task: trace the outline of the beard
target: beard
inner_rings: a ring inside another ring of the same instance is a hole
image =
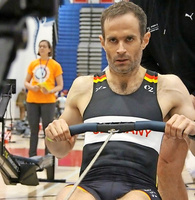
[[[107,58],[108,62],[110,68],[117,73],[124,74],[124,75],[130,73],[136,69],[139,68],[142,56],[142,51],[140,51],[133,57],[135,58],[133,58],[129,56],[115,56],[112,60],[107,54]],[[116,64],[117,60],[128,60],[124,63],[117,63]]]

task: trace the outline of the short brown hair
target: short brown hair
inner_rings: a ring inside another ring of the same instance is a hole
[[[137,5],[131,2],[121,1],[117,3],[115,3],[103,11],[101,18],[101,24],[102,34],[103,38],[105,38],[105,34],[104,27],[105,20],[110,19],[112,19],[118,16],[119,16],[129,13],[135,14],[133,15],[138,19],[139,23],[140,31],[141,38],[143,38],[145,33],[146,33],[147,19],[147,17],[144,11]]]

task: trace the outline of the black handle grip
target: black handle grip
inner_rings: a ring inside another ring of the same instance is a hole
[[[155,131],[164,132],[165,128],[165,122],[155,121],[139,121],[135,122],[126,122],[100,123],[84,123],[76,125],[73,125],[69,127],[71,135],[73,136],[75,135],[89,131],[98,132],[108,132],[112,129],[117,130],[118,133],[123,132],[137,130],[151,130]],[[195,140],[195,135],[188,135],[190,139]]]
[[[164,132],[165,130],[165,124],[166,126],[165,122],[155,121],[139,121],[135,122],[135,130],[147,130],[147,129],[155,131]]]
[[[195,140],[195,135],[188,135],[190,139]]]
[[[148,129],[150,130],[164,132],[165,127],[165,123],[164,122],[154,121],[138,121],[136,122],[130,122],[104,123],[86,123],[75,125],[69,127],[71,135],[73,136],[74,135],[82,133],[89,131],[98,132],[98,131],[103,132],[108,132],[112,129],[118,130],[117,131],[118,133],[123,132],[135,130],[144,130]]]
[[[97,123],[84,123],[80,124],[69,126],[69,128],[71,135],[72,136],[83,133],[89,131],[91,131],[96,132],[97,130]]]

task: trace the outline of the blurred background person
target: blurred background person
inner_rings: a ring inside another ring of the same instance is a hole
[[[65,90],[60,92],[60,95],[57,99],[57,103],[56,101],[57,106],[57,110],[58,114],[57,115],[58,117],[63,113],[65,106],[67,91]]]
[[[55,115],[55,111],[56,101],[55,93],[62,90],[63,86],[62,69],[60,64],[50,57],[52,56],[52,50],[50,42],[46,40],[39,41],[39,48],[38,52],[39,58],[31,62],[29,66],[27,71],[27,75],[25,81],[25,86],[28,90],[27,97],[27,117],[29,122],[31,133],[30,140],[29,157],[36,156],[37,154],[38,136],[40,119],[41,119],[43,130],[46,128],[49,123],[53,121]],[[49,153],[48,152],[47,148],[45,148],[45,154]]]

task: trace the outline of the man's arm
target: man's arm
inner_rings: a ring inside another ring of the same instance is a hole
[[[82,76],[84,77],[78,77],[74,82],[67,96],[65,109],[59,120],[55,120],[51,123],[48,126],[45,130],[46,137],[45,141],[48,148],[52,154],[59,158],[62,158],[69,153],[74,146],[74,145],[76,141],[76,136],[71,137],[73,136],[70,135],[69,126],[72,125],[76,124],[83,123],[83,113],[88,103],[91,96],[92,86],[93,82],[91,78]]]
[[[189,139],[188,135],[195,135],[195,110],[192,101],[192,99],[187,89],[183,83],[177,76],[173,75],[159,75],[159,83],[158,94],[159,92],[158,99],[160,104],[163,111],[165,121],[167,121],[165,130],[165,134],[169,137],[174,137],[180,139],[185,139],[190,149],[195,156],[195,144],[194,140],[190,139]]]

